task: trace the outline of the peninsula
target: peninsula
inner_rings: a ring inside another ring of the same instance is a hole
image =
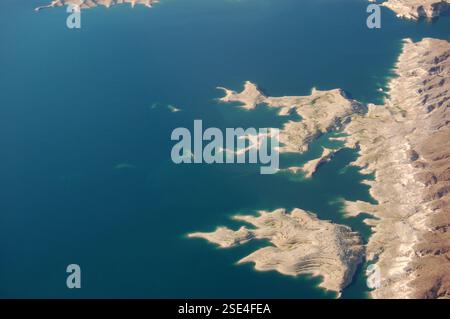
[[[262,271],[275,270],[283,274],[293,276],[304,274],[323,277],[320,287],[339,293],[349,284],[358,266],[362,261],[364,249],[359,235],[346,226],[318,219],[316,215],[297,208],[289,213],[282,209],[278,209],[271,212],[260,211],[258,216],[246,215],[236,215],[233,219],[250,224],[253,228],[241,227],[237,232],[222,226],[212,233],[191,233],[187,237],[196,238],[203,238],[224,248],[231,247],[245,243],[253,239],[267,239],[271,244],[256,251],[241,259],[238,263],[250,262],[255,264],[256,269]]]
[[[322,134],[335,130],[341,129],[351,121],[351,117],[357,114],[361,114],[365,112],[365,106],[357,101],[348,98],[343,90],[338,89],[323,91],[313,88],[309,96],[296,96],[268,97],[261,92],[255,84],[247,81],[242,92],[238,92],[220,87],[218,88],[225,91],[225,96],[219,100],[226,103],[233,102],[240,103],[243,108],[250,110],[262,104],[279,109],[279,115],[285,116],[294,111],[301,119],[297,121],[288,121],[280,131],[279,139],[282,145],[280,152],[302,153],[308,150],[309,144]]]
[[[299,171],[303,172],[305,176],[305,178],[312,178],[319,166],[326,162],[330,161],[339,150],[339,149],[336,150],[327,148],[323,148],[323,151],[321,155],[317,158],[311,160],[307,162],[302,166],[298,167],[289,167],[288,170],[294,173],[296,173]]]
[[[388,0],[380,4],[390,9],[396,13],[398,17],[415,20],[422,18],[426,18],[430,19],[439,16],[443,12],[449,9],[450,7],[448,0]]]

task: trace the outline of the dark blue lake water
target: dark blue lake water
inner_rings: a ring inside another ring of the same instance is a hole
[[[201,240],[187,239],[186,234],[193,231],[210,231],[219,225],[238,226],[228,218],[237,213],[252,213],[255,209],[298,208],[314,211],[322,218],[349,225],[367,238],[371,231],[358,219],[343,219],[338,199],[370,200],[367,187],[360,183],[364,177],[354,168],[345,167],[357,154],[346,150],[339,153],[333,161],[321,167],[314,179],[306,182],[283,174],[260,175],[258,165],[174,165],[170,157],[172,130],[177,127],[192,127],[194,119],[202,119],[204,126],[224,127],[280,127],[285,120],[266,108],[245,112],[231,105],[219,104],[214,100],[223,94],[215,88],[221,86],[239,90],[246,79],[256,83],[270,95],[308,95],[313,86],[323,89],[342,88],[361,101],[381,103],[384,95],[377,90],[385,87],[404,38],[438,37],[449,39],[450,19],[445,17],[431,23],[399,20],[388,10],[382,10],[382,29],[370,31],[366,26],[366,0],[242,0],[163,0],[153,8],[118,6],[107,9],[101,7],[82,12],[82,29],[68,30],[65,24],[67,14],[64,7],[33,12],[33,8],[49,1],[1,0],[0,5],[0,205],[0,297],[255,297],[319,298],[335,296],[317,288],[319,278],[292,278],[273,272],[256,272],[251,265],[235,265],[238,260],[265,243],[256,243],[222,251]],[[66,286],[66,265],[78,263],[82,270],[82,289],[69,290]],[[367,290],[362,270],[344,293],[343,297],[365,297]],[[321,145],[328,143],[325,137],[315,143],[308,154],[284,159],[300,163],[319,154]],[[169,112],[168,104],[183,110],[176,113]]]

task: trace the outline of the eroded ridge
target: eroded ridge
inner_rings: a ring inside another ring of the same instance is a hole
[[[263,94],[254,83],[247,81],[242,92],[237,92],[219,87],[225,92],[225,96],[219,100],[223,102],[237,102],[241,104],[243,108],[250,110],[261,104],[264,104],[270,107],[279,108],[279,115],[288,115],[294,112],[302,119],[295,121],[293,120],[286,122],[280,132],[279,140],[282,145],[279,152],[297,152],[301,153],[307,151],[310,143],[323,134],[335,130],[341,129],[350,122],[352,116],[365,112],[365,106],[357,101],[348,98],[343,90],[337,89],[326,91],[321,91],[314,88],[309,96],[296,96],[268,97]]]
[[[360,237],[347,226],[335,224],[331,222],[318,219],[316,215],[297,208],[288,214],[284,209],[278,209],[271,212],[260,211],[258,216],[244,215],[236,215],[233,219],[246,222],[255,228],[248,228],[244,226],[235,231],[225,227],[219,227],[216,231],[209,233],[190,233],[189,237],[203,238],[224,248],[236,246],[254,239],[267,239],[272,245],[262,248],[241,259],[238,263],[253,262],[256,269],[262,271],[275,270],[283,274],[294,276],[305,274],[311,274],[315,276],[321,276],[323,280],[320,286],[328,290],[339,292],[350,283],[355,272],[363,257],[363,247]]]
[[[359,148],[360,155],[354,164],[360,166],[367,173],[375,173],[375,180],[366,182],[371,185],[370,194],[378,201],[378,205],[361,202],[346,202],[347,212],[353,216],[361,212],[369,213],[379,218],[370,220],[374,233],[367,244],[367,258],[375,261],[381,272],[381,287],[372,292],[372,296],[380,298],[437,298],[450,296],[450,239],[448,230],[450,223],[450,207],[449,203],[450,177],[450,43],[444,40],[425,39],[417,43],[407,40],[396,66],[397,78],[391,79],[389,97],[383,106],[369,105],[367,115],[355,117],[345,130],[348,134],[347,146]]]
[[[307,162],[303,165],[301,166],[297,166],[289,167],[283,170],[285,170],[294,173],[302,172],[304,175],[306,179],[311,179],[318,169],[320,165],[331,160],[334,156],[336,153],[340,151],[340,149],[335,149],[323,148],[322,154],[317,158],[311,160]]]

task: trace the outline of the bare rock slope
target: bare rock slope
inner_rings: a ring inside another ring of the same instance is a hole
[[[450,203],[450,43],[444,40],[425,39],[417,43],[407,40],[396,67],[397,77],[391,81],[389,96],[384,106],[370,105],[366,115],[355,117],[346,128],[348,135],[347,146],[359,146],[360,156],[354,164],[360,166],[368,173],[375,173],[375,181],[369,181],[372,196],[378,201],[378,205],[361,202],[347,202],[347,212],[352,215],[364,212],[372,214],[379,219],[370,221],[375,231],[367,246],[367,258],[375,261],[381,272],[381,286],[371,294],[376,298],[437,298],[450,296]]]

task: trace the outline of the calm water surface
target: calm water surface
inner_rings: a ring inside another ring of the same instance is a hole
[[[120,6],[82,11],[82,30],[68,30],[65,26],[66,13],[64,7],[34,12],[33,7],[48,1],[2,0],[0,4],[0,187],[0,297],[255,297],[319,298],[335,296],[317,288],[318,278],[283,276],[275,272],[256,272],[251,265],[236,265],[236,261],[266,243],[258,242],[232,249],[220,250],[202,240],[186,239],[186,234],[193,231],[212,231],[217,225],[240,226],[228,218],[237,213],[251,213],[259,209],[291,208],[298,207],[315,212],[322,218],[349,225],[368,239],[371,230],[359,218],[347,219],[342,217],[340,199],[372,201],[367,190],[357,169],[345,166],[357,157],[354,151],[344,150],[331,162],[321,167],[314,179],[307,181],[283,174],[261,176],[256,165],[201,165],[179,166],[172,164],[170,133],[176,127],[192,127],[194,119],[203,119],[204,126],[227,127],[280,127],[285,120],[266,108],[245,112],[231,105],[218,104],[215,99],[222,96],[216,85],[241,90],[244,80],[252,80],[272,96],[308,94],[313,86],[323,89],[342,88],[361,101],[381,103],[384,95],[377,90],[385,87],[401,47],[401,38],[410,37],[416,40],[430,36],[448,39],[450,22],[448,16],[432,23],[401,21],[389,11],[383,10],[382,30],[368,30],[365,25],[367,2],[360,0],[242,0],[163,0],[153,8]],[[321,146],[330,144],[326,135],[313,144],[309,153],[282,157],[282,165],[299,164],[320,154]],[[65,267],[71,263],[80,264],[82,271],[82,290],[68,290],[65,285]],[[351,286],[344,291],[343,297],[365,297],[367,290],[361,269]],[[170,113],[168,104],[181,108],[182,112]]]

